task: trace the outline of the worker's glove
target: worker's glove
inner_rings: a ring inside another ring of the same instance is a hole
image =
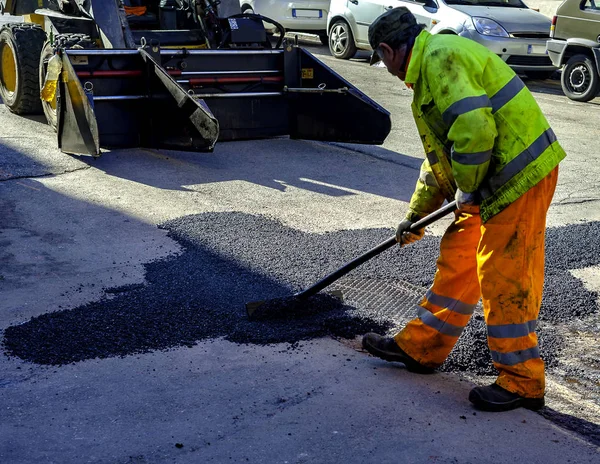
[[[480,204],[479,195],[477,191],[470,193],[463,192],[462,190],[458,189],[455,195],[455,199],[457,204],[457,208],[462,212],[477,215],[480,211],[479,202]]]
[[[415,232],[410,232],[409,229],[412,225],[414,223],[407,219],[404,219],[398,226],[396,232],[396,239],[398,243],[402,246],[415,242],[419,240],[423,237],[425,232],[424,228],[419,230]]]

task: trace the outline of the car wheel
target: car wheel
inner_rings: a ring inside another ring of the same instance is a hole
[[[554,75],[555,71],[526,71],[525,73],[528,78],[538,80],[545,80],[549,79]]]
[[[339,20],[330,28],[328,44],[331,53],[335,58],[342,59],[351,59],[356,53],[356,47],[350,26],[344,20]]]
[[[561,80],[562,87],[565,94],[570,99],[575,101],[586,102],[591,100],[597,96],[600,88],[600,77],[593,61],[586,55],[580,54],[574,56],[569,59],[562,73]]]
[[[329,43],[329,39],[327,35],[328,34],[322,33],[324,34],[319,34],[319,38],[322,44],[323,45],[327,46]]]

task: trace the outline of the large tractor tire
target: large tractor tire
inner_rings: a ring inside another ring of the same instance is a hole
[[[86,34],[76,33],[64,33],[62,34],[57,34],[54,38],[54,47],[64,49],[72,49],[76,48],[85,49],[96,48],[97,46],[96,42],[92,40],[90,36]]]
[[[46,34],[42,28],[35,24],[19,23],[10,23],[3,26],[0,30],[0,95],[6,107],[12,112],[19,114],[38,114],[42,112],[40,95],[39,68],[40,53],[46,39]]]
[[[39,69],[40,90],[44,86],[48,62],[54,55],[57,49],[63,49],[84,48],[82,49],[96,48],[96,44],[87,34],[59,34],[54,37],[54,44],[47,40],[44,45],[41,53]],[[42,108],[47,120],[48,124],[56,131],[58,123],[58,104],[60,96],[50,102],[42,101]]]

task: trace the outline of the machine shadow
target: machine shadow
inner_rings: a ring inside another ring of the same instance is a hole
[[[45,135],[43,145],[30,137],[25,139],[31,146],[27,146],[36,156],[23,155],[22,150],[3,143],[1,149],[6,163],[1,167],[0,178],[21,177],[20,166],[35,164],[39,168],[22,176],[46,175],[87,166],[99,169],[111,176],[167,190],[194,191],[194,187],[217,182],[244,181],[282,192],[291,187],[332,197],[352,196],[361,192],[408,202],[412,194],[422,160],[375,146],[347,145],[278,138],[218,143],[213,153],[160,150],[139,148],[104,150],[100,158],[95,159],[90,156],[67,155],[58,151],[55,135],[40,115],[19,120],[28,133],[39,133]],[[10,164],[10,173],[5,169]]]
[[[105,154],[98,159],[89,161],[90,165],[105,172],[109,175],[167,190],[194,190],[194,186],[222,182],[243,181],[283,192],[292,187],[333,197],[350,196],[361,192],[403,201],[409,201],[419,172],[421,160],[378,147],[367,146],[364,151],[339,145],[283,138],[261,140],[217,143],[214,153],[197,153],[143,149],[115,150]]]

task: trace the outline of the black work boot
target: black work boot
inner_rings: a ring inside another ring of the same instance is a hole
[[[537,410],[542,408],[545,403],[544,398],[530,398],[522,397],[515,393],[508,391],[495,383],[489,386],[476,387],[471,390],[469,396],[469,401],[475,405],[475,407],[481,410],[495,412],[507,411],[521,407],[532,410]]]
[[[408,355],[400,348],[392,337],[385,337],[375,333],[367,333],[362,340],[363,348],[373,355],[387,361],[403,363],[408,371],[421,374],[430,374],[434,372],[434,369],[421,364]]]

